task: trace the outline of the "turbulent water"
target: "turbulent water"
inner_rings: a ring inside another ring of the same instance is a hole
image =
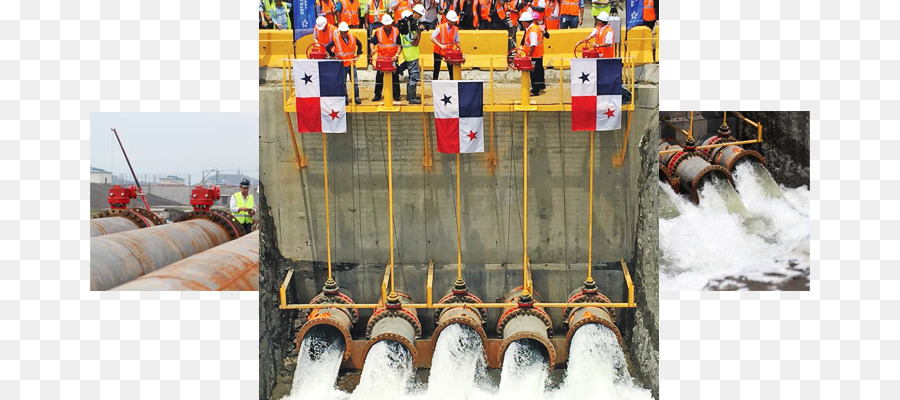
[[[597,324],[588,324],[578,329],[572,339],[565,381],[553,395],[552,400],[585,399],[647,400],[652,399],[650,391],[636,386],[628,371],[623,352],[614,333],[604,326]]]
[[[737,192],[724,181],[710,181],[700,189],[700,203],[696,205],[673,192],[669,186],[660,182],[660,195],[673,203],[677,209],[677,216],[659,219],[661,290],[739,289],[770,290],[781,287],[793,279],[804,276],[808,281],[810,224],[809,217],[808,188],[787,189],[778,186],[766,169],[752,162],[738,164],[733,174]]]
[[[290,395],[284,398],[292,400],[308,399],[312,398],[321,399],[340,398],[343,394],[334,387],[339,370],[344,350],[343,342],[339,338],[316,334],[317,332],[312,331],[302,339],[297,366]]]
[[[559,387],[551,387],[548,377],[547,358],[539,344],[528,339],[511,343],[505,354],[499,385],[495,385],[488,379],[481,339],[470,327],[454,324],[443,330],[436,346],[427,385],[414,386],[414,370],[411,357],[405,348],[392,341],[382,341],[372,346],[365,361],[359,384],[351,394],[335,389],[335,383],[343,349],[339,345],[313,346],[304,340],[295,374],[293,391],[287,399],[344,400],[430,400],[443,399],[466,400],[567,400],[573,399],[598,400],[636,400],[651,399],[650,392],[635,385],[628,371],[622,350],[614,334],[602,325],[589,324],[580,328],[573,337],[565,380]],[[320,354],[313,363],[307,354]]]

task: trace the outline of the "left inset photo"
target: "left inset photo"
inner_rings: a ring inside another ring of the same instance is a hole
[[[92,291],[118,290],[133,291],[258,291],[259,261],[258,207],[259,167],[259,113],[94,113],[91,117],[90,202],[90,242],[91,250],[90,287]]]

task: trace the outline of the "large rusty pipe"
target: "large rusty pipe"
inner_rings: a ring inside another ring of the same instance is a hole
[[[571,341],[576,331],[583,326],[589,324],[597,324],[602,325],[609,329],[614,333],[618,340],[620,345],[622,345],[622,340],[621,335],[615,324],[615,315],[610,308],[591,306],[574,306],[571,308],[565,308],[563,311],[564,328],[567,328],[566,343],[566,349],[570,348]],[[587,282],[583,288],[574,290],[566,303],[610,303],[611,301],[604,295],[597,290],[596,286],[588,286]]]
[[[91,241],[91,290],[107,290],[173,263],[229,241],[232,236],[220,225],[208,219],[196,219],[182,222],[94,237]]]
[[[482,345],[486,351],[487,337],[484,328],[486,320],[486,310],[483,308],[477,308],[477,304],[482,302],[477,296],[471,293],[467,289],[461,290],[457,290],[451,289],[449,293],[440,300],[438,304],[459,303],[473,304],[473,307],[441,308],[435,309],[436,316],[435,320],[436,326],[435,330],[432,336],[432,353],[436,346],[440,333],[447,327],[453,324],[460,324],[471,328],[482,338]]]
[[[94,237],[137,229],[165,224],[163,220],[153,213],[147,210],[141,209],[112,209],[105,210],[97,214],[90,221],[90,237]]]
[[[682,189],[689,193],[694,202],[699,202],[699,189],[705,181],[718,176],[733,183],[731,175],[725,167],[710,164],[705,158],[701,152],[685,149],[679,145],[663,139],[659,144],[659,151],[676,150],[675,152],[658,155],[660,168],[664,170],[670,179],[676,178]],[[674,189],[678,185],[673,185]]]
[[[344,346],[343,360],[350,358],[352,340],[350,331],[359,319],[358,310],[354,309],[333,307],[328,305],[343,304],[353,304],[354,302],[348,293],[343,293],[337,286],[331,287],[326,285],[325,289],[311,300],[310,304],[321,304],[321,307],[312,309],[307,316],[306,321],[297,334],[297,345],[299,350],[304,337],[310,334],[321,332],[327,334],[329,330],[332,335],[338,336],[343,340]]]
[[[518,287],[507,293],[504,297],[504,301],[513,305],[504,311],[499,320],[497,330],[502,340],[499,350],[499,358],[501,365],[505,356],[505,352],[512,343],[519,340],[531,340],[543,346],[548,360],[548,367],[552,368],[555,364],[556,353],[554,347],[549,339],[552,331],[552,322],[546,312],[541,308],[522,302],[522,287]],[[540,296],[535,292],[531,292],[530,299],[540,302]]]
[[[367,325],[367,341],[364,351],[364,358],[375,343],[386,340],[396,341],[407,349],[412,357],[413,365],[418,365],[418,354],[415,347],[415,339],[421,335],[421,325],[414,309],[402,307],[402,304],[411,302],[406,294],[398,292],[401,304],[399,308],[388,305],[382,305],[375,310]]]
[[[119,286],[111,290],[156,291],[258,291],[259,283],[259,231],[255,231],[238,239],[225,243],[179,261]]]
[[[766,164],[764,157],[758,152],[751,150],[747,150],[740,146],[729,145],[701,150],[711,162],[717,165],[725,167],[731,173],[739,161],[744,160],[753,160],[758,162],[765,166]],[[737,141],[729,134],[721,134],[708,137],[703,141],[702,145],[710,145],[735,142]]]

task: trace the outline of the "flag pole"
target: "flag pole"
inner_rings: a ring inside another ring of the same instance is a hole
[[[389,259],[390,271],[390,281],[391,289],[387,299],[387,303],[399,303],[399,296],[395,290],[394,263],[394,231],[393,208],[392,164],[391,137],[391,113],[387,112],[387,146],[388,168],[389,203],[389,227],[390,255]]]

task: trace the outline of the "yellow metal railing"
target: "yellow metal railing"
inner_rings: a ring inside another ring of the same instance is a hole
[[[603,303],[572,303],[536,302],[533,306],[548,308],[581,307],[633,308],[637,306],[634,297],[634,285],[625,260],[620,260],[621,265],[627,289],[627,302]],[[428,281],[426,285],[426,303],[417,303],[403,304],[405,308],[422,309],[435,309],[461,307],[486,308],[506,308],[515,306],[508,303],[480,303],[476,304],[458,303],[432,304],[433,261],[429,266]],[[286,294],[289,288],[293,273],[293,269],[288,271],[280,288],[280,309],[307,309],[322,308],[323,304],[288,304]],[[383,300],[378,303],[330,304],[326,307],[360,309],[371,309],[383,305]],[[386,268],[381,285],[382,299],[384,299],[388,288],[389,268]]]
[[[733,112],[739,119],[749,124],[757,129],[757,137],[758,138],[740,141],[719,143],[711,145],[698,146],[694,149],[698,150],[702,150],[730,146],[739,146],[749,144],[763,143],[762,135],[763,127],[761,123],[750,120],[738,112]],[[680,132],[688,137],[692,137],[692,132],[689,132],[675,125],[669,121],[661,118],[664,123],[679,132]],[[660,151],[660,155],[675,153],[682,150],[676,149]]]

